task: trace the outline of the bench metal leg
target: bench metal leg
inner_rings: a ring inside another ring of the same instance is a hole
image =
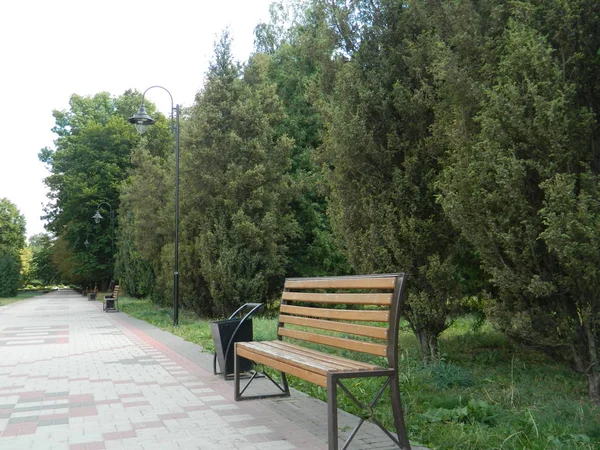
[[[338,450],[338,426],[337,403],[337,378],[334,373],[329,373],[327,383],[327,396],[328,400],[327,404],[328,420],[328,446],[329,450]]]
[[[118,307],[117,300],[113,298],[105,298],[103,302],[103,309],[105,312],[112,311],[118,311]]]
[[[234,355],[234,397],[235,401],[281,397],[289,397],[290,395],[289,387],[285,373],[281,372],[281,384],[274,380],[268,373],[264,372],[255,371],[242,389],[240,385],[240,374],[239,370],[240,366],[240,358],[235,350]],[[242,396],[251,383],[260,373],[270,380],[282,393],[270,394],[262,394],[251,396]]]
[[[401,448],[408,450],[411,448],[406,429],[403,410],[401,403],[401,397],[399,385],[398,373],[396,372],[392,377],[390,382],[391,400],[396,431]]]
[[[329,450],[338,450],[338,427],[337,404],[337,395],[338,385],[351,401],[360,408],[371,411],[370,417],[370,421],[377,425],[401,450],[411,450],[410,443],[407,436],[400,400],[400,394],[397,373],[391,374],[382,372],[378,375],[371,374],[367,375],[359,373],[343,372],[333,372],[328,374],[327,388],[328,392],[328,422]],[[361,402],[341,383],[341,379],[346,378],[358,378],[364,376],[387,376],[386,380],[380,389],[371,400],[369,404],[365,404]],[[374,408],[383,393],[388,386],[390,387],[392,406],[397,437],[388,431],[375,417],[373,413]],[[366,419],[360,418],[358,423],[349,436],[342,448],[342,450],[346,449],[356,435]]]

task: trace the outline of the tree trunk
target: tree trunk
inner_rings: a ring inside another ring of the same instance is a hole
[[[594,322],[596,315],[594,310],[591,306],[583,310],[582,319],[582,325],[585,336],[585,343],[587,348],[589,365],[586,370],[586,374],[588,381],[588,388],[590,399],[595,405],[600,405],[600,369],[597,344],[596,340],[597,334],[595,331]]]
[[[432,335],[425,330],[415,330],[415,334],[418,341],[419,351],[422,359],[429,362],[438,359],[439,355],[439,350],[437,336]]]
[[[588,371],[587,375],[588,383],[588,387],[590,399],[593,404],[600,406],[600,373],[592,368]]]

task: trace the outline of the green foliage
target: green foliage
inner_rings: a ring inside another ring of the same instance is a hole
[[[21,285],[25,285],[29,283],[31,279],[32,271],[32,252],[30,247],[27,246],[21,250],[20,255],[20,262],[21,268],[20,272],[21,276]]]
[[[15,297],[20,284],[20,261],[18,255],[4,250],[0,250],[0,297]]]
[[[466,406],[459,406],[451,409],[443,408],[435,408],[429,409],[421,415],[421,418],[430,423],[446,423],[453,422],[459,424],[481,425],[488,426],[496,426],[497,424],[495,420],[501,411],[499,407],[490,405],[486,401],[480,400],[470,399]]]
[[[148,294],[159,303],[165,303],[171,298],[172,286],[174,215],[173,193],[174,189],[174,172],[173,137],[164,116],[158,114],[156,124],[145,133],[140,146],[132,152],[132,167],[128,181],[121,186],[120,228],[118,232],[119,244],[116,265],[116,273],[132,295],[141,295]]]
[[[469,387],[474,385],[475,381],[470,373],[456,365],[441,360],[427,366],[426,370],[437,388],[442,389],[448,388],[454,386]]]
[[[16,207],[11,201],[6,198],[0,198],[0,251],[17,254],[25,247],[25,220]]]
[[[0,297],[14,297],[20,284],[21,272],[21,252],[25,246],[25,219],[19,212],[16,206],[6,198],[0,199]]]
[[[155,276],[151,265],[141,254],[136,245],[133,211],[125,217],[121,218],[118,238],[119,246],[115,267],[115,276],[119,281],[121,287],[130,295],[136,297],[142,297],[149,296],[153,291],[155,283]]]
[[[540,234],[548,246],[549,252],[556,255],[561,265],[571,276],[561,281],[561,285],[567,285],[571,292],[577,292],[590,299],[597,297],[600,290],[600,215],[600,191],[596,177],[587,172],[579,175],[561,173],[554,176],[540,185],[545,194],[544,206],[538,212],[544,223],[546,229]],[[598,305],[598,300],[591,300],[587,306]],[[583,310],[586,304],[581,304]]]
[[[29,246],[32,252],[31,271],[31,284],[34,284],[33,280],[38,280],[38,284],[49,285],[60,280],[56,269],[53,263],[53,248],[54,242],[50,235],[41,233],[30,238]]]
[[[292,138],[294,142],[291,152],[291,165],[289,172],[294,189],[291,204],[292,213],[298,225],[298,232],[289,240],[287,253],[288,265],[287,276],[315,276],[350,273],[352,269],[336,246],[327,214],[327,201],[325,196],[323,175],[315,158],[315,151],[320,146],[325,124],[317,106],[337,65],[329,58],[336,45],[335,36],[328,27],[325,14],[318,5],[308,5],[297,2],[271,4],[271,22],[257,26],[255,45],[258,51],[268,55],[269,59],[265,75],[273,82],[285,113],[277,125],[278,133]]]

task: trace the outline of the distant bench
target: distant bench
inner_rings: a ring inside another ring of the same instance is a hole
[[[104,296],[103,305],[103,310],[107,312],[110,311],[118,311],[118,301],[120,290],[120,285],[115,285],[111,294],[107,296]]]
[[[387,385],[390,391],[396,436],[392,434],[375,419],[371,419],[401,448],[410,450],[401,404],[398,373],[398,334],[401,302],[404,296],[405,274],[379,275],[286,279],[279,312],[278,329],[278,341],[264,341],[240,342],[235,344],[234,375],[234,395],[236,401],[248,399],[290,395],[286,374],[292,375],[327,389],[328,435],[329,449],[336,450],[338,446],[337,392],[339,386],[360,409],[372,411]],[[259,372],[254,372],[249,381],[240,389],[240,358],[245,358],[254,362],[281,371],[281,385],[264,373],[282,392],[275,394],[241,396]],[[367,405],[359,402],[342,383],[343,378],[384,377],[383,387]],[[327,351],[307,348],[306,342],[328,346],[356,352],[365,353],[384,358],[385,364],[379,365],[363,362],[359,358],[335,356]],[[365,419],[361,419],[343,447],[349,444]],[[282,341],[284,337],[294,339],[294,343]],[[359,322],[375,323],[370,325]]]

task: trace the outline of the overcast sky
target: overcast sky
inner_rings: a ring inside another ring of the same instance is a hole
[[[253,48],[253,29],[259,22],[268,20],[268,7],[271,0],[150,0],[141,1],[105,0],[100,2],[87,0],[2,0],[0,4],[0,195],[12,201],[27,219],[27,236],[45,231],[40,217],[43,213],[42,205],[48,201],[43,180],[49,173],[36,156],[43,147],[53,147],[54,134],[50,131],[54,124],[52,109],[68,109],[69,97],[75,93],[86,97],[105,90],[114,96],[121,95],[126,89],[136,89],[141,92],[151,85],[162,85],[170,91],[176,103],[189,106],[200,88],[213,53],[213,43],[224,28],[230,27],[235,57],[245,61]],[[170,99],[164,91],[155,88],[146,95],[166,115],[170,110]]]

